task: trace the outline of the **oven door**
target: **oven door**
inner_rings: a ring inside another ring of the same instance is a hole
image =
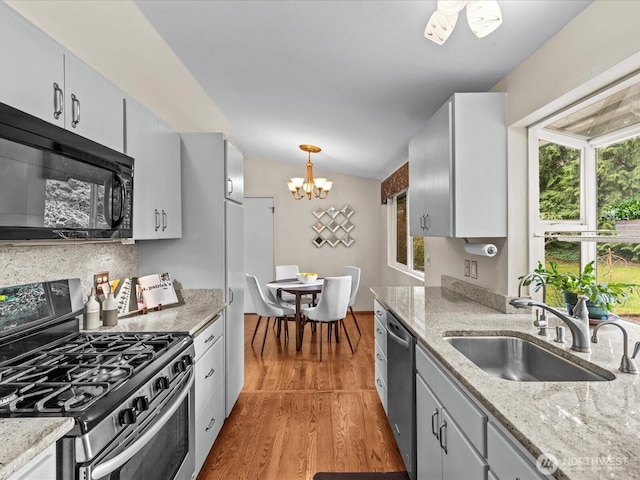
[[[195,465],[194,424],[194,380],[192,375],[187,387],[168,399],[159,412],[125,440],[112,442],[112,447],[106,450],[87,466],[80,467],[79,477],[94,480],[130,480],[143,479],[166,480],[190,480],[194,477]]]

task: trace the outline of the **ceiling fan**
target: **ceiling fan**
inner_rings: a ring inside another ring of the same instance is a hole
[[[438,0],[437,4],[437,8],[430,18],[424,32],[425,37],[440,45],[444,44],[452,32],[456,24],[460,12],[466,7],[466,14],[468,23],[472,31],[479,39],[491,33],[502,23],[502,15],[501,10],[496,0]]]

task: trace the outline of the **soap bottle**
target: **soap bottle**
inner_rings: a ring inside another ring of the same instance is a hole
[[[103,316],[103,322],[104,326],[116,326],[118,323],[118,305],[116,300],[114,297],[112,292],[108,292],[105,299],[102,304]]]
[[[91,293],[88,298],[84,305],[83,324],[83,328],[86,330],[97,329],[100,325],[100,304],[96,299],[94,290],[92,287]]]

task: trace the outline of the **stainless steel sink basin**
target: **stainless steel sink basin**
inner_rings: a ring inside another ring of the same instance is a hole
[[[449,336],[445,338],[449,343],[485,372],[496,377],[514,381],[529,382],[595,381],[609,381],[615,378],[614,374],[598,367],[594,366],[599,372],[588,369],[545,348],[523,338],[512,336],[479,336]]]

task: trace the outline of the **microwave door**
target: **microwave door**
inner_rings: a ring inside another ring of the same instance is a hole
[[[109,228],[114,229],[118,227],[122,222],[124,218],[124,207],[126,198],[125,197],[126,193],[124,180],[120,175],[113,173],[110,179],[105,183],[104,188],[105,193],[104,196],[104,216],[109,225]]]

